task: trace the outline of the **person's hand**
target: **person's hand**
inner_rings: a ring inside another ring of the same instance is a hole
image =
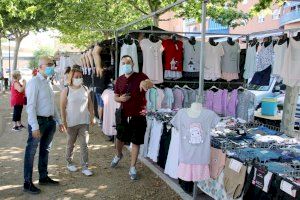
[[[22,80],[23,85],[27,84],[26,83],[26,80]]]
[[[150,82],[144,80],[144,82],[143,80],[140,84],[140,90],[141,92],[144,91],[146,92],[148,89],[152,87],[151,85],[150,87],[148,83]]]
[[[41,135],[40,130],[37,130],[32,132],[32,137],[37,139],[41,138]]]
[[[66,132],[66,128],[64,124],[60,124],[59,126],[59,130],[61,133]]]
[[[119,99],[121,102],[127,102],[131,97],[128,95],[124,94],[120,96]]]

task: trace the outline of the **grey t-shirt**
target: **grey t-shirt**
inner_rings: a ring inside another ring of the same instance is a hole
[[[233,73],[239,73],[239,71],[240,47],[238,43],[236,41],[234,45],[227,44],[229,43],[227,42],[223,42],[222,45],[223,46],[224,54],[222,58],[221,65],[222,72]]]
[[[220,120],[220,117],[215,113],[213,111],[202,108],[200,115],[196,118],[191,118],[187,113],[187,109],[182,109],[178,111],[178,112],[171,121],[172,125],[177,129],[180,135],[179,160],[181,163],[190,164],[209,164],[210,158],[210,149],[211,129],[215,127]]]

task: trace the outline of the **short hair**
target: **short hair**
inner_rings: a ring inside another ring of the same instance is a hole
[[[69,74],[68,75],[68,85],[71,86],[73,85],[73,81],[72,80],[75,73],[75,72],[79,72],[83,74],[83,72],[80,66],[78,65],[73,65]]]
[[[21,75],[20,71],[16,70],[14,70],[12,74],[13,79],[17,80]]]
[[[124,58],[130,58],[133,64],[135,64],[132,57],[129,55],[123,55],[121,59],[122,60]]]
[[[66,74],[70,73],[71,69],[71,67],[69,65],[66,69],[64,74]]]
[[[40,67],[41,65],[50,64],[48,63],[53,63],[54,64],[53,58],[52,60],[51,58],[47,56],[43,56],[39,58],[38,67]]]

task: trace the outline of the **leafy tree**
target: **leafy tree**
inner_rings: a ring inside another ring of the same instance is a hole
[[[38,62],[40,57],[45,56],[53,57],[55,52],[54,49],[52,49],[48,47],[41,47],[41,48],[33,52],[34,59],[30,61],[30,68],[34,69],[34,68],[38,67]]]

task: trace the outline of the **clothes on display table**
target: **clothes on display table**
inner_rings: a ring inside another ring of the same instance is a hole
[[[205,58],[204,79],[207,80],[212,80],[214,81],[220,78],[221,78],[221,60],[223,55],[224,57],[224,52],[223,47],[221,43],[219,43],[215,46],[211,45],[208,41],[208,43],[205,43]]]
[[[300,41],[296,41],[294,38],[290,38],[289,44],[287,49],[285,53],[284,63],[282,68],[281,71],[282,76],[283,80],[283,83],[287,85],[292,87],[296,86],[300,86],[300,67],[298,67],[300,62]]]
[[[135,72],[139,72],[138,56],[137,51],[137,47],[134,41],[133,42],[131,45],[124,43],[121,48],[120,59],[121,61],[121,59],[124,55],[128,55],[132,57],[134,65],[133,67],[133,71]],[[122,64],[120,61],[119,70],[119,76],[123,75],[124,73],[122,71]]]
[[[163,83],[163,74],[162,55],[163,50],[162,41],[160,40],[155,43],[151,41],[148,39],[144,39],[140,41],[140,45],[143,52],[143,73],[147,75],[151,81],[155,84]]]
[[[240,48],[239,44],[236,42],[232,45],[227,42],[224,42],[220,44],[222,44],[224,52],[224,54],[222,57],[221,63],[222,75],[222,79],[229,81],[234,80],[239,78],[238,73],[240,72],[239,68],[240,52],[241,51]]]
[[[226,156],[226,154],[220,149],[215,148],[211,147],[210,162],[209,166],[210,170],[210,177],[213,179],[217,179],[223,170],[225,166]]]
[[[256,59],[256,67],[257,71],[262,71],[269,67],[269,66],[273,66],[274,62],[274,55],[273,42],[271,42],[266,48],[263,43],[260,50],[257,54]]]
[[[171,40],[173,39],[166,39],[168,40],[163,40],[162,44],[164,48],[165,60],[164,67],[165,71],[164,76],[165,79],[174,79],[174,80],[178,79],[182,77],[183,65],[183,42],[178,40],[176,41]]]
[[[256,65],[256,50],[257,48],[256,43],[254,46],[250,45],[247,49],[246,55],[246,59],[244,68],[245,70],[243,76],[244,79],[251,80],[257,70]]]
[[[272,75],[281,76],[281,70],[284,66],[284,61],[285,53],[287,49],[288,45],[288,42],[286,41],[282,44],[278,44],[278,41],[276,45],[275,43],[274,50],[274,63],[272,73]]]
[[[179,131],[180,137],[180,143],[178,177],[183,180],[187,181],[191,181],[204,180],[209,178],[209,172],[210,152],[210,130],[215,127],[218,122],[220,118],[212,111],[203,108],[197,118],[191,118],[187,113],[187,109],[182,109],[178,111],[178,112],[171,121],[172,125]],[[199,152],[203,152],[200,155]]]
[[[101,96],[101,97],[103,100],[104,105],[103,110],[103,122],[102,131],[104,134],[109,136],[116,135],[117,133],[115,126],[115,118],[114,114],[116,110],[116,109],[120,107],[120,103],[116,103],[118,102],[114,101],[114,97],[115,95],[113,90],[111,89],[107,89],[105,90],[104,90]]]
[[[189,41],[185,41],[183,42],[184,54],[183,71],[186,72],[199,72],[200,66],[200,54],[201,42],[197,41],[196,42],[195,44],[191,44]]]

